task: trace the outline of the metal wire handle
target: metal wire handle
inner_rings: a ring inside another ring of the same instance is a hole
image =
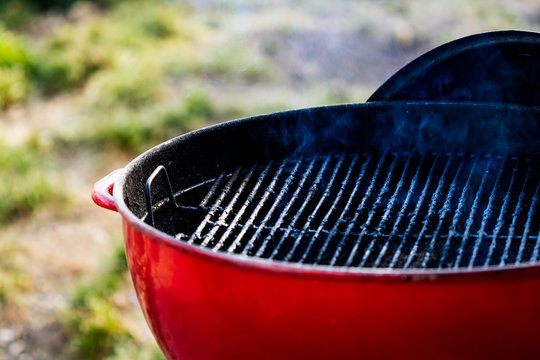
[[[145,184],[145,194],[147,211],[147,215],[146,219],[151,221],[148,223],[153,226],[155,226],[153,209],[152,192],[151,190],[153,182],[158,175],[163,172],[165,176],[167,183],[167,190],[169,202],[174,205],[177,209],[193,211],[194,210],[200,210],[199,208],[186,206],[181,206],[177,204],[172,187],[168,173],[166,169],[163,165],[159,165],[152,173],[148,178]]]

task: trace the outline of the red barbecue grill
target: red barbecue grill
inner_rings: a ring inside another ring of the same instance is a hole
[[[518,105],[455,101],[393,101],[323,107],[271,114],[220,124],[172,139],[141,155],[122,170],[97,183],[93,195],[97,204],[120,212],[123,220],[128,263],[143,312],[163,352],[169,359],[250,358],[426,358],[530,357],[535,354],[540,325],[540,225],[537,211],[540,192],[540,109],[532,104]],[[485,35],[505,40],[504,33],[496,33]],[[538,47],[531,46],[530,53],[538,58]]]

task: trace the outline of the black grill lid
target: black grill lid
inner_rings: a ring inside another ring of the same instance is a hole
[[[391,77],[375,91],[368,101],[394,101],[399,100],[412,101],[416,100],[435,101],[466,101],[521,104],[526,105],[540,105],[540,33],[517,31],[498,31],[465,37],[440,46],[422,55],[405,66]]]

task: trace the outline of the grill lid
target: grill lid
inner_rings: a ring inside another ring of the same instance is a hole
[[[502,155],[491,153],[463,153],[373,152],[369,153],[336,153],[306,157],[294,157],[245,168],[241,167],[177,192],[151,206],[144,220],[182,241],[215,251],[286,262],[338,266],[377,268],[467,268],[538,262],[540,246],[537,210],[540,185],[539,157]],[[151,203],[152,186],[171,186],[156,179],[167,172],[160,166],[149,179],[146,186],[147,200]]]
[[[540,106],[540,84],[537,80],[540,76],[540,33],[512,30],[510,31],[496,31],[468,36],[440,46],[422,55],[405,66],[393,75],[375,91],[368,101],[422,100],[427,101],[467,101],[520,104]]]

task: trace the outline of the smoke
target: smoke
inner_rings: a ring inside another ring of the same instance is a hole
[[[274,158],[280,154],[287,156],[306,156],[337,151],[342,151],[348,148],[353,148],[350,134],[351,126],[355,127],[355,111],[348,111],[350,105],[341,106],[312,108],[297,110],[271,115],[273,121],[265,121],[255,129],[254,137],[265,144],[267,158]]]
[[[504,154],[513,153],[540,153],[540,108],[499,104],[431,103],[417,103],[393,102],[391,103],[372,103],[304,109],[271,115],[271,121],[265,121],[257,128],[255,137],[257,142],[265,145],[266,158],[282,158],[286,156],[307,156],[324,153],[349,151],[380,152],[396,151],[439,152],[484,152]]]

